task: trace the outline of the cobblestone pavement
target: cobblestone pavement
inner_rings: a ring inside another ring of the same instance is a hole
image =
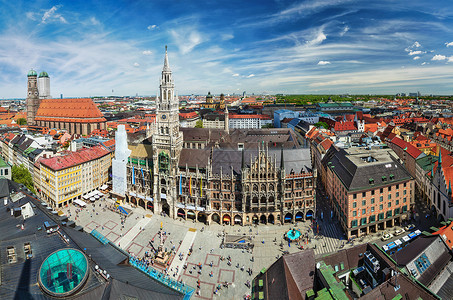
[[[176,251],[176,255],[170,259],[169,275],[195,288],[199,281],[200,295],[194,295],[192,299],[242,299],[245,294],[249,294],[250,290],[245,284],[247,280],[252,280],[262,268],[267,268],[279,257],[285,252],[294,253],[308,247],[314,248],[317,257],[337,251],[344,242],[344,236],[337,223],[326,217],[319,224],[319,234],[314,234],[311,221],[283,225],[231,226],[223,226],[215,223],[209,226],[189,220],[179,219],[175,220],[158,215],[151,214],[140,207],[132,208],[132,213],[126,218],[121,218],[120,214],[105,208],[108,205],[112,205],[113,201],[108,199],[104,201],[98,201],[82,209],[72,205],[62,210],[79,225],[83,226],[86,232],[96,229],[110,240],[124,249],[140,257],[147,251],[151,250],[150,241],[156,246],[160,243],[158,233],[161,223],[166,234],[163,240],[163,247],[168,250],[172,248]],[[255,246],[251,252],[238,249],[220,248],[223,234],[229,234],[251,236]],[[294,243],[290,245],[283,239],[284,233],[293,228],[300,230],[303,235],[307,235],[309,242],[301,242],[299,247]],[[365,237],[361,242],[366,242],[379,238],[379,235]],[[220,257],[232,257],[231,265]],[[193,246],[193,253],[187,257],[189,247]],[[220,283],[222,288],[215,295],[214,292]],[[184,262],[188,264],[186,269],[180,269]],[[228,282],[228,288],[222,286],[223,282]],[[153,265],[158,269],[164,270],[161,266]],[[247,273],[248,268],[252,269],[252,274]],[[183,253],[181,262],[178,253]],[[198,264],[203,266],[199,273]],[[351,247],[349,243],[343,247]]]

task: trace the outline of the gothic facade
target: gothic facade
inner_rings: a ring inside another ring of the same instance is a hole
[[[128,145],[131,152],[127,166],[127,184],[126,201],[155,213],[164,213],[173,218],[191,219],[209,224],[213,222],[232,225],[237,224],[242,225],[264,223],[274,224],[301,221],[314,216],[316,211],[315,194],[316,172],[312,171],[309,148],[297,148],[292,135],[280,130],[271,131],[257,130],[253,132],[203,129],[184,129],[179,129],[178,108],[179,103],[174,92],[174,85],[166,51],[160,86],[159,96],[156,100],[156,122],[152,124],[148,138],[136,145]],[[196,142],[204,147],[188,147]],[[236,137],[241,142],[233,143],[232,137]]]

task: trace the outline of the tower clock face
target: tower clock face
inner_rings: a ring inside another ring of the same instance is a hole
[[[162,116],[162,120],[163,118],[165,120],[167,117],[164,113]]]

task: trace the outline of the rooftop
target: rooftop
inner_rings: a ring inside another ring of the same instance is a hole
[[[40,120],[47,117],[56,118],[74,118],[72,119],[81,118],[85,119],[88,118],[100,118],[106,121],[103,117],[103,115],[93,101],[89,98],[82,98],[80,99],[44,99],[42,100],[36,115],[36,119]]]
[[[55,171],[71,167],[93,160],[105,156],[111,152],[104,147],[99,145],[100,146],[96,146],[89,148],[84,148],[78,151],[69,153],[69,154],[62,156],[58,156],[46,159],[41,159],[41,164]]]

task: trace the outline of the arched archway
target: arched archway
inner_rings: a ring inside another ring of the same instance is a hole
[[[135,205],[137,205],[137,201],[135,197],[132,197],[131,199],[131,203]]]
[[[143,199],[139,199],[138,203],[140,207],[141,206],[144,210],[145,208],[145,201]]]
[[[229,225],[231,222],[231,218],[228,214],[224,214],[226,215],[223,215],[223,220],[222,218],[223,224]]]
[[[177,210],[177,216],[185,219],[185,214],[184,210],[180,208],[180,209]]]
[[[252,218],[252,223],[254,224],[258,224],[259,223],[259,219],[257,215],[254,215]]]
[[[191,210],[187,211],[187,218],[193,220],[197,219],[196,218],[195,212]]]
[[[313,218],[314,214],[315,213],[311,210],[308,210],[306,214],[306,218],[309,219],[309,218]]]
[[[284,218],[284,223],[291,223],[293,218],[293,215],[291,213],[287,213]]]
[[[161,194],[165,194],[166,196],[166,189],[164,188],[161,189]]]
[[[268,201],[271,203],[274,203],[275,199],[274,196],[270,196]]]
[[[265,204],[266,202],[266,197],[264,196],[262,196],[260,200],[261,205],[262,204]]]
[[[153,211],[154,210],[154,206],[152,202],[150,201],[148,201],[146,205],[146,208],[149,210]]]
[[[235,215],[234,218],[234,224],[242,225],[242,217],[239,215]]]
[[[212,221],[217,223],[220,224],[220,216],[216,213],[214,213],[211,218]]]
[[[166,185],[166,181],[163,177],[161,180],[161,185]]]
[[[261,215],[260,219],[260,223],[265,224],[267,223],[267,219],[266,215]]]
[[[162,206],[162,212],[164,212],[168,217],[170,214],[170,208],[169,204],[165,201],[163,201]]]
[[[268,223],[273,224],[275,223],[275,219],[273,214],[270,214],[268,217]]]
[[[126,202],[126,203],[130,203],[131,200],[129,196],[127,194],[125,198]]]
[[[302,221],[303,219],[303,213],[301,212],[297,212],[295,216],[295,220],[298,221]]]
[[[198,223],[199,222],[206,223],[207,218],[206,217],[205,213],[201,212],[199,212],[197,216]]]
[[[254,196],[252,200],[252,203],[257,204],[258,204],[258,197],[256,196]]]

